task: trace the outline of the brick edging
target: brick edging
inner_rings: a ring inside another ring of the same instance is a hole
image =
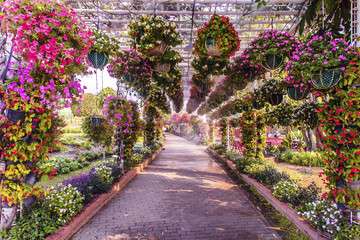
[[[100,211],[103,206],[105,205],[137,175],[159,155],[163,148],[164,147],[160,147],[151,157],[144,159],[141,163],[136,165],[133,169],[129,170],[126,174],[122,176],[118,182],[113,185],[109,193],[102,194],[98,196],[90,203],[85,207],[81,213],[80,213],[74,218],[69,222],[65,224],[62,228],[56,231],[46,238],[46,240],[64,240],[69,239],[87,223],[96,213]]]
[[[232,162],[208,147],[207,150],[213,155],[220,159],[224,163],[231,169],[235,171],[246,183],[254,187],[260,195],[264,197],[273,207],[283,215],[289,219],[299,230],[309,237],[314,240],[324,240],[328,239],[320,235],[312,226],[309,221],[304,218],[299,217],[296,211],[287,204],[280,201],[272,195],[271,191],[261,184],[254,179],[250,178],[247,174],[239,174],[236,169],[236,165]]]

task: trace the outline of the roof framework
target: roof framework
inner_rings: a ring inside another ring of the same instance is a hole
[[[242,49],[246,48],[251,40],[257,37],[259,32],[269,30],[276,29],[280,31],[288,31],[293,33],[301,15],[305,12],[307,0],[266,0],[267,4],[258,8],[254,0],[71,0],[67,2],[78,13],[90,28],[97,28],[104,32],[108,32],[112,36],[116,37],[121,43],[121,49],[129,49],[129,39],[127,26],[131,20],[136,20],[138,16],[143,14],[161,16],[167,21],[175,22],[180,33],[184,41],[182,45],[174,48],[179,51],[184,58],[184,62],[180,63],[179,66],[182,70],[184,75],[184,82],[188,82],[193,70],[190,64],[192,58],[191,49],[187,48],[189,44],[193,43],[196,38],[196,31],[204,25],[210,18],[213,13],[228,16],[239,34],[241,41],[240,51],[235,55],[240,55]]]

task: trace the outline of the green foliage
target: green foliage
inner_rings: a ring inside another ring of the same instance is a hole
[[[86,141],[88,141],[85,138],[81,137],[65,136],[61,138],[60,137],[60,142],[63,144],[67,145],[80,146]]]
[[[6,232],[2,232],[1,235],[3,239],[16,240],[22,240],[26,239],[41,240],[46,238],[50,234],[57,230],[62,224],[58,221],[59,217],[56,213],[52,212],[48,202],[43,199],[39,199],[33,203],[32,208],[25,208],[23,212],[21,217],[16,221],[16,225],[14,226]]]
[[[279,159],[281,161],[291,163],[296,165],[309,166],[316,166],[320,167],[324,166],[323,157],[321,153],[315,152],[295,152],[289,149],[286,150],[286,151],[280,154]]]
[[[124,168],[125,170],[129,170],[133,168],[138,164],[141,163],[142,159],[143,159],[143,155],[139,153],[136,153],[132,155],[130,159],[127,159],[124,164]]]
[[[96,102],[97,108],[102,109],[103,109],[105,102],[106,98],[108,98],[110,96],[116,95],[116,91],[110,87],[105,87],[107,88],[102,89],[97,96],[97,100]]]
[[[294,183],[290,181],[281,180],[275,185],[274,185],[272,194],[276,197],[281,201],[288,203],[289,201],[289,203],[293,202],[293,199],[298,197],[300,190],[298,186]]]
[[[96,163],[98,164],[95,164],[94,168],[96,175],[98,175],[101,180],[102,183],[107,183],[111,185],[113,183],[114,179],[112,176],[112,169],[109,167],[105,166],[100,163]]]
[[[54,175],[65,174],[77,170],[89,165],[89,163],[85,161],[83,162],[79,162],[79,161],[72,158],[62,157],[58,157],[54,158],[48,158],[47,160],[39,162],[38,164],[41,171],[45,171],[45,169],[50,168],[56,169],[56,174]]]
[[[98,108],[97,107],[97,98],[94,94],[90,93],[85,93],[82,95],[81,102],[74,102],[71,106],[71,110],[74,116],[80,117],[87,116],[100,113],[100,109]]]
[[[83,133],[81,129],[82,128],[77,127],[73,127],[67,126],[65,127],[61,130],[65,133]]]
[[[94,44],[92,44],[92,46],[90,50],[93,51],[100,53],[102,52],[106,53],[111,56],[115,56],[118,54],[119,50],[120,42],[114,38],[112,37],[110,37],[106,34],[96,30],[94,30],[92,31],[93,35],[92,39],[94,40]]]
[[[52,186],[50,193],[46,198],[49,202],[49,206],[52,212],[57,214],[59,217],[58,221],[62,225],[69,221],[81,211],[83,207],[82,202],[84,199],[80,192],[75,188],[71,186],[64,186],[61,184],[55,188]]]
[[[83,131],[86,135],[89,138],[96,143],[98,143],[104,145],[105,147],[109,147],[113,138],[115,127],[114,129],[114,125],[112,125],[105,119],[103,119],[103,123],[102,123],[98,126],[93,123],[93,118],[96,117],[98,118],[100,116],[88,116],[83,119],[82,126],[81,126]]]
[[[229,128],[228,119],[224,118],[220,119],[220,124],[219,122],[221,134],[221,143],[224,148],[227,148],[228,146],[228,134]]]

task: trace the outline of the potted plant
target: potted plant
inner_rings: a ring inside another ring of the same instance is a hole
[[[172,50],[168,50],[164,52],[164,54],[157,56],[153,56],[149,57],[149,59],[152,63],[152,68],[159,73],[168,73],[171,69],[175,67],[176,64],[182,61],[183,61],[183,59],[179,53],[178,51]]]
[[[202,56],[196,53],[191,64],[195,71],[199,74],[204,76],[208,75],[212,75],[219,76],[225,73],[225,72],[228,67],[229,63],[229,59],[219,59],[209,56]]]
[[[88,59],[94,68],[101,69],[105,67],[108,64],[109,56],[116,56],[119,50],[119,48],[120,42],[115,39],[116,38],[110,37],[108,35],[97,30],[92,31],[93,35],[92,37],[93,43],[90,49],[90,53],[88,55]]]
[[[305,102],[294,109],[293,119],[296,126],[301,126],[304,124],[307,128],[311,129],[315,129],[317,127],[318,123],[318,118],[317,113],[318,107],[316,103],[312,102]]]
[[[240,40],[237,32],[234,28],[228,17],[220,16],[216,13],[212,15],[212,16],[209,22],[205,23],[204,27],[197,31],[197,38],[195,41],[194,46],[196,54],[202,57],[207,57],[211,56],[217,59],[227,59],[234,55],[239,48],[240,44]]]
[[[107,69],[114,72],[119,75],[122,75],[124,81],[129,85],[133,86],[137,85],[142,86],[150,83],[151,73],[152,69],[148,61],[140,55],[133,49],[129,50],[125,50],[119,55],[110,61],[111,68]]]
[[[287,32],[281,32],[274,30],[268,30],[270,31],[261,32],[258,38],[254,40],[250,43],[249,50],[250,57],[255,61],[262,64],[265,69],[271,70],[275,70],[281,67],[285,60],[285,58],[289,58],[296,48],[298,44],[294,36],[291,35]]]
[[[153,79],[157,85],[163,89],[168,95],[172,95],[181,90],[182,76],[182,72],[179,67],[172,67],[169,72],[161,74],[157,73],[158,72],[153,72]]]
[[[138,21],[133,21],[128,25],[129,29],[128,33],[132,39],[130,43],[132,48],[136,49],[140,52],[145,56],[150,57],[156,55],[162,55],[165,51],[168,46],[176,47],[182,43],[181,37],[176,28],[176,24],[173,22],[167,22],[161,17],[157,16],[153,16],[149,17],[144,15],[140,16]]]
[[[288,74],[287,81],[295,87],[298,87],[302,90],[308,90],[310,82],[316,90],[324,90],[332,88],[339,82],[343,72],[350,60],[354,58],[354,50],[345,40],[333,37],[332,32],[327,32],[323,34],[319,33],[313,36],[309,36],[307,41],[303,44],[295,51],[291,61],[287,68]]]
[[[242,90],[243,85],[245,85],[246,87],[246,85],[242,83],[248,83],[253,81],[258,78],[260,79],[264,78],[265,70],[259,62],[254,60],[250,55],[250,49],[248,48],[246,49],[245,49],[241,56],[235,58],[234,57],[232,66],[229,69],[227,73],[229,80],[235,88],[241,88],[237,90]]]
[[[281,103],[283,99],[283,94],[285,94],[285,82],[283,81],[279,81],[275,79],[269,79],[271,80],[267,80],[261,87],[261,95],[263,100],[266,101],[266,100],[272,105],[277,105]]]

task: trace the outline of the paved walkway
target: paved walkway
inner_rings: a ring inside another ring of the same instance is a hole
[[[108,240],[119,239],[172,239],[176,240],[189,239],[193,240],[208,239],[214,240],[221,239],[261,240],[274,239],[280,239],[276,233],[238,187],[234,184],[216,162],[205,153],[203,148],[177,136],[167,134],[166,149],[139,175],[113,199],[86,225],[71,239],[80,240],[104,239]]]

